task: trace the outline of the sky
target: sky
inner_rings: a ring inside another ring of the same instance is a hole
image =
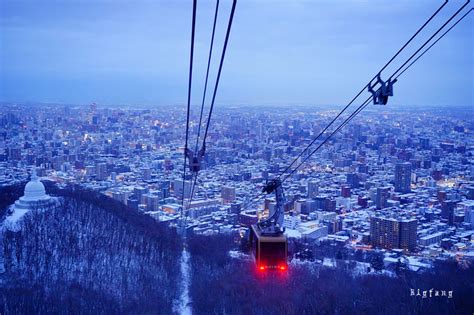
[[[15,102],[48,102],[72,104],[139,105],[181,105],[186,103],[191,29],[192,1],[133,0],[55,0],[0,0],[0,101]],[[345,105],[379,70],[444,1],[430,0],[372,0],[320,0],[316,1],[240,0],[237,6],[215,105]],[[421,105],[474,105],[474,70],[473,17],[472,13],[398,79],[391,104],[412,106]],[[198,0],[192,98],[193,106],[201,103],[215,2],[208,0]],[[383,79],[389,77],[463,2],[452,0],[420,35],[382,74]],[[213,88],[231,5],[231,0],[221,0],[209,92]],[[366,92],[360,102],[370,95]]]

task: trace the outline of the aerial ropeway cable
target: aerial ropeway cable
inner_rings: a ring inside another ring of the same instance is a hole
[[[219,0],[217,0],[216,3],[214,18],[211,38],[209,52],[208,56],[208,60],[206,72],[205,81],[202,99],[201,105],[199,122],[198,126],[198,130],[196,140],[195,151],[197,151],[199,146],[199,141],[202,122],[205,102],[208,82],[209,73],[212,56],[213,47],[215,34],[216,24],[218,15],[219,5]]]
[[[184,199],[184,194],[186,175],[186,153],[188,149],[189,124],[190,114],[191,95],[192,83],[193,62],[194,46],[195,30],[196,14],[197,4],[197,0],[193,0],[192,26],[191,37],[190,61],[189,66],[188,92],[187,101],[187,112],[186,125],[185,144],[184,153],[183,176],[182,194],[183,193],[181,212],[181,219],[183,215]]]
[[[233,2],[229,18],[225,39],[221,56],[209,112],[207,119],[205,131],[202,142],[201,149],[198,150],[199,146],[199,141],[203,116],[210,66],[212,55],[216,25],[218,14],[219,0],[217,0],[214,17],[213,28],[209,52],[203,96],[201,106],[200,116],[195,148],[193,151],[188,148],[189,128],[190,107],[192,80],[192,70],[194,43],[195,24],[197,0],[193,0],[193,18],[192,27],[191,46],[190,69],[188,91],[187,118],[186,125],[186,132],[184,156],[184,165],[183,176],[182,195],[181,218],[184,217],[183,224],[184,226],[187,215],[186,209],[190,204],[192,200],[197,179],[206,150],[206,141],[218,88],[228,42],[236,6],[237,0],[233,0]],[[192,176],[191,180],[192,184],[188,201],[186,207],[184,201],[185,197],[186,165],[186,160],[189,160],[189,165]]]
[[[366,107],[370,104],[370,97],[364,102],[342,123],[320,144],[312,151],[300,162],[298,166],[293,169],[281,182],[282,183],[290,176],[328,141],[331,137],[346,125]],[[462,6],[433,34],[396,70],[389,78],[388,81],[389,81],[407,64],[443,29],[453,20],[464,8],[469,2],[468,1]],[[458,21],[451,27],[451,29],[471,11],[471,9]],[[443,37],[450,29],[446,33],[441,36],[437,41]],[[436,42],[434,42],[428,49],[432,47]],[[407,67],[404,71],[405,71],[409,68]],[[383,88],[380,86],[379,90]],[[401,75],[399,75],[395,78],[397,78]],[[418,56],[421,57],[422,55]]]
[[[214,106],[218,88],[221,74],[224,61],[227,47],[234,16],[237,0],[233,0],[233,2],[229,18],[224,44],[222,52],[219,66],[216,80],[214,88],[207,121],[206,126],[205,132],[204,134],[202,147],[206,150],[206,141],[212,116]]]
[[[194,152],[200,153],[203,157],[205,153],[204,151],[199,152],[199,141],[202,123],[203,117],[204,108],[206,97],[207,88],[211,61],[214,42],[215,32],[217,19],[218,15],[219,5],[219,0],[217,0],[216,3],[214,18],[211,38],[206,72],[205,81],[202,99],[198,126],[198,130],[197,134],[195,147]],[[197,180],[197,173],[192,180],[193,181],[189,200],[188,205],[190,204],[194,195],[194,192]]]
[[[302,157],[309,148],[318,140],[337,119],[353,104],[366,89],[370,85],[368,84],[363,87],[343,109],[333,118],[330,122],[307,146],[285,169],[282,174],[288,171],[300,157]],[[432,20],[446,5],[449,2],[446,0],[418,29],[410,38],[392,57],[374,76],[370,81],[374,80],[377,76],[389,66],[393,61],[409,44]],[[280,175],[278,178],[282,177]]]
[[[474,10],[474,8],[471,8],[448,29],[422,53],[416,58],[402,71],[395,77],[396,80],[400,76],[407,70],[415,63],[441,39],[448,33],[460,22],[469,14]]]
[[[427,52],[441,39],[448,33],[460,22],[469,14],[474,10],[474,8],[471,8],[448,29],[440,36],[425,50],[407,66],[394,78],[397,79],[423,56]],[[365,108],[368,104],[369,99],[367,99],[363,104],[363,106],[358,109],[355,113],[355,115],[356,115]],[[351,121],[349,120],[343,124],[339,130],[341,129]]]
[[[209,111],[207,119],[206,126],[202,142],[201,148],[198,152],[201,161],[205,154],[206,150],[206,141],[208,133],[214,107],[216,97],[221,75],[228,43],[229,39],[235,11],[237,0],[233,0],[233,2],[229,18],[226,34],[222,51],[218,70],[216,79]],[[188,205],[190,204],[193,198],[195,187],[197,180],[198,172],[195,172],[194,179],[192,184],[190,197],[188,201]],[[217,8],[215,17],[217,18]],[[199,139],[197,139],[198,144]],[[203,106],[200,107],[203,109]],[[204,98],[203,103],[204,105]],[[210,56],[209,59],[210,62]],[[206,78],[207,81],[207,75]]]
[[[337,119],[361,94],[361,91],[354,98],[320,133],[277,178],[281,184],[285,181],[294,173],[315,153],[336,133],[345,126],[366,107],[370,104],[371,97],[368,98],[348,117],[321,143],[313,150],[289,173],[284,175],[291,167],[311,146]],[[407,70],[415,63],[441,39],[450,31],[473,10],[472,8],[459,19],[423,52],[406,67],[402,72],[397,75],[398,72],[406,65],[442,30],[463,10],[470,1],[471,0],[467,0],[438,30],[425,41],[423,45],[418,48],[389,78],[388,82],[395,77],[393,83]],[[382,69],[385,69],[388,65],[428,23],[446,4],[447,0],[423,25],[397,53]],[[243,208],[245,209],[262,198],[261,197],[266,194],[262,192]],[[375,91],[380,93],[382,86]],[[370,87],[371,81],[362,91],[367,87]],[[374,78],[380,75],[381,70]],[[285,175],[284,179],[280,178]]]
[[[445,0],[443,4],[435,10],[435,11],[402,46],[390,59],[374,76],[352,99],[326,126],[300,153],[277,177],[279,181],[281,178],[310,148],[334,123],[338,119],[359,97],[365,90],[366,88],[370,86],[370,81],[374,80],[384,70],[390,65],[393,61],[409,44],[433,19],[446,5],[449,0]],[[257,196],[255,201],[251,201],[243,208],[245,209],[266,194],[262,192]]]
[[[401,75],[413,65],[443,37],[451,30],[466,16],[473,10],[471,9],[457,21],[425,50],[419,54],[466,6],[471,1],[469,0],[461,7],[407,59],[403,63],[386,81],[382,81],[381,74],[436,16],[447,4],[448,0],[444,2],[402,46],[360,91],[330,122],[283,171],[278,176],[267,183],[257,200],[262,196],[271,193],[275,192],[276,206],[270,212],[269,218],[252,225],[249,231],[249,243],[253,243],[255,260],[260,271],[267,269],[285,271],[287,267],[287,255],[288,245],[283,226],[284,208],[286,201],[283,191],[283,183],[291,176],[326,143],[371,103],[385,105],[393,94],[393,85]],[[197,135],[194,151],[190,150],[188,146],[191,103],[192,78],[197,0],[194,0],[192,26],[187,109],[182,192],[181,221],[182,230],[185,240],[185,231],[187,211],[192,201],[197,180],[206,149],[206,142],[224,61],[237,0],[233,0],[232,8],[230,14],[211,101],[201,148],[199,150],[199,145],[210,67],[212,56],[217,17],[219,8],[219,0],[217,0],[212,31],[208,60]],[[320,143],[313,150],[312,147],[362,94],[367,88],[371,95],[346,118]],[[192,174],[191,180],[192,184],[188,201],[185,207],[185,199],[186,193],[185,189],[187,160],[189,160],[189,167]],[[300,161],[304,154],[308,154]],[[296,162],[298,164],[292,169]]]

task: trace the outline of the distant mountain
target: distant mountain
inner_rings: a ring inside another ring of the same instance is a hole
[[[3,304],[0,313],[29,314],[65,312],[102,314],[119,313],[153,313],[172,314],[172,302],[178,295],[179,271],[178,264],[181,247],[181,243],[175,232],[159,224],[149,217],[130,209],[118,202],[97,193],[70,187],[65,190],[57,190],[56,194],[62,195],[61,206],[57,209],[46,211],[31,211],[21,220],[21,230],[17,232],[2,230],[1,239],[4,272],[0,276],[0,297]]]

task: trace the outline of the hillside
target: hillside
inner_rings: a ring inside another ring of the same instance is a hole
[[[353,271],[354,265],[338,259],[335,269],[308,262],[291,264],[288,273],[258,273],[253,262],[249,260],[232,258],[228,253],[232,250],[237,251],[238,247],[231,236],[202,236],[196,235],[189,238],[189,249],[191,256],[191,283],[190,290],[194,314],[350,314],[470,314],[474,308],[473,292],[474,265],[458,265],[456,261],[437,262],[432,270],[422,273],[412,272],[408,270],[400,270],[397,277],[392,277],[376,272],[357,276]],[[453,298],[411,296],[411,289],[430,290],[453,290]]]
[[[179,272],[175,272],[181,247],[179,239],[173,231],[149,218],[99,194],[70,188],[55,192],[62,195],[61,205],[56,209],[48,211],[31,211],[22,219],[20,232],[2,231],[2,249],[5,271],[1,277],[2,283],[0,291],[3,303],[2,313],[49,313],[59,311],[94,313],[171,313],[173,301],[177,295],[177,287]]]

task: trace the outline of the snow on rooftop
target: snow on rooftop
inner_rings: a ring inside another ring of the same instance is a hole
[[[289,238],[301,238],[301,234],[300,232],[296,230],[290,229],[286,228],[288,229],[286,229],[284,234]]]

